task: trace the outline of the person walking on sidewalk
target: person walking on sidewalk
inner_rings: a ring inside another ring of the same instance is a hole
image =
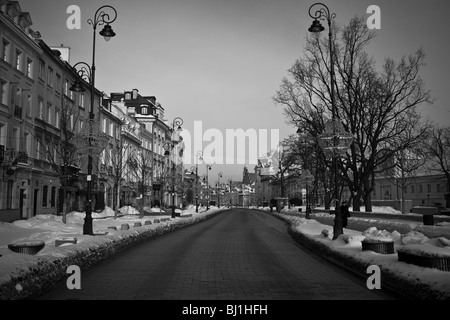
[[[340,207],[343,223],[343,228],[347,228],[348,218],[349,216],[350,218],[349,208],[347,202],[348,201],[343,201],[341,207]]]

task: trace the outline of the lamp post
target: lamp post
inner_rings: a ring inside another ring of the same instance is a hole
[[[231,178],[227,181],[229,182],[230,194],[229,192],[230,196],[230,208],[232,205],[232,180]]]
[[[308,11],[309,16],[314,19],[312,24],[308,31],[315,33],[321,32],[325,29],[321,24],[319,20],[327,19],[329,35],[330,67],[330,78],[332,113],[332,119],[326,127],[325,133],[320,137],[322,144],[322,148],[326,151],[332,151],[332,155],[334,172],[334,188],[335,210],[335,216],[333,232],[333,240],[343,233],[343,223],[342,214],[340,208],[340,202],[338,192],[338,166],[337,157],[339,153],[347,149],[352,140],[351,135],[347,134],[336,114],[335,89],[334,55],[332,40],[332,33],[331,22],[336,17],[336,13],[331,13],[328,7],[322,3],[316,3],[311,5]],[[313,7],[319,7],[317,11],[312,11]]]
[[[179,134],[182,130],[181,125],[183,124],[183,120],[179,117],[177,117],[173,120],[172,127],[173,133],[171,139],[171,141],[166,142],[163,146],[166,151],[165,150],[165,155],[169,160],[169,157],[175,146],[179,141]],[[175,209],[175,173],[176,169],[175,156],[173,160],[172,158],[172,218],[176,218]],[[177,127],[176,131],[177,133],[176,135],[175,132],[175,127]],[[177,140],[173,139],[176,138]]]
[[[207,212],[209,209],[210,194],[209,187],[209,179],[208,170],[211,170],[212,166],[210,164],[206,164],[206,176],[207,192]],[[205,179],[204,180],[205,182]]]
[[[196,176],[196,213],[198,213],[198,178],[198,162],[199,160],[203,160],[203,153],[202,151],[198,151],[196,157],[196,164],[195,168]]]
[[[94,120],[94,103],[95,81],[95,56],[96,34],[97,26],[106,24],[99,33],[104,37],[106,41],[115,36],[114,32],[109,24],[115,21],[117,17],[117,12],[112,6],[106,5],[97,9],[94,16],[94,20],[88,19],[87,22],[93,26],[93,45],[92,62],[91,66],[83,62],[77,63],[74,67],[76,71],[76,66],[82,65],[80,71],[77,71],[81,78],[87,78],[90,83],[90,107],[88,127],[89,132],[82,133],[78,140],[85,144],[85,151],[88,156],[87,190],[86,201],[86,212],[85,221],[83,227],[83,234],[93,235],[92,212],[92,204],[91,200],[92,194],[92,155],[99,151],[103,150],[105,143],[105,138],[98,135],[100,132],[98,125]],[[80,81],[77,79],[70,89],[71,91],[80,92],[85,91]],[[107,9],[114,14],[111,16],[103,10]]]
[[[220,179],[223,175],[222,171],[221,173],[220,171],[218,174],[218,187],[217,192],[218,190],[217,194],[218,208],[220,208]]]

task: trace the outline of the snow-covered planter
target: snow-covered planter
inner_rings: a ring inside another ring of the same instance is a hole
[[[378,230],[374,227],[371,227],[361,234],[366,237],[361,241],[363,251],[373,251],[377,253],[386,254],[394,254],[394,248],[395,240],[400,238],[400,234],[395,231],[391,233],[385,230]]]
[[[431,268],[436,268],[443,271],[450,271],[450,248],[446,247],[441,248],[429,245],[413,244],[406,245],[397,251],[399,261],[417,265],[419,266]]]
[[[363,240],[362,239],[361,245],[362,243],[362,250],[365,251],[369,250],[377,253],[386,254],[393,254],[394,252],[394,242],[392,239],[384,238],[377,239],[373,238],[367,238]]]
[[[24,241],[20,242],[17,242],[9,244],[8,247],[11,250],[17,253],[20,253],[34,255],[40,251],[45,246],[45,242],[41,241]]]

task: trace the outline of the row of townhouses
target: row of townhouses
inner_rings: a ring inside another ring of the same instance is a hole
[[[174,142],[175,129],[170,122],[164,118],[164,109],[154,96],[142,96],[137,89],[108,95],[94,87],[93,107],[91,109],[91,86],[88,80],[82,79],[69,60],[69,49],[65,47],[51,47],[46,44],[38,31],[33,30],[30,13],[22,12],[18,1],[0,0],[0,203],[0,221],[10,221],[29,218],[39,214],[61,214],[65,197],[68,210],[83,211],[87,192],[87,154],[79,154],[83,140],[79,139],[92,123],[97,123],[100,131],[106,138],[101,153],[92,155],[91,175],[93,206],[94,210],[100,210],[106,206],[143,204],[148,205],[181,205],[180,196],[172,197],[169,193],[169,185],[178,185],[183,178],[182,143]],[[63,164],[61,150],[65,151],[63,143],[76,149],[69,163]],[[167,156],[164,146],[171,142],[171,156]],[[76,83],[84,89],[81,93],[71,90]],[[92,111],[95,121],[90,121]],[[63,183],[61,171],[65,173]]]

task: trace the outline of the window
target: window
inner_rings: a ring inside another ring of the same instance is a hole
[[[22,89],[20,88],[16,88],[15,97],[15,106],[21,107],[21,103]]]
[[[7,129],[5,124],[0,123],[0,145],[1,145],[5,146],[6,144],[6,137]]]
[[[16,54],[15,65],[16,69],[22,71],[22,55],[23,55],[21,51],[18,49],[16,49]]]
[[[28,94],[27,97],[26,114],[27,116],[31,117],[32,103],[32,95],[30,94]]]
[[[415,192],[414,187],[414,185],[411,185],[411,193],[414,193]]]
[[[146,107],[142,107],[141,110],[141,114],[143,115],[147,115],[148,113],[148,108]]]
[[[441,192],[441,185],[439,184],[436,185],[436,190],[437,192]]]
[[[52,124],[52,107],[51,105],[47,105],[47,122],[50,124]]]
[[[109,136],[110,135],[112,137],[114,137],[114,126],[115,128],[114,123],[111,123],[110,128]]]
[[[38,139],[36,149],[36,159],[41,159],[41,143]]]
[[[59,93],[61,90],[61,75],[57,74],[56,75],[56,89]]]
[[[68,95],[69,87],[69,81],[66,79],[65,78],[64,85],[64,94],[67,95]]]
[[[10,42],[8,40],[4,39],[2,39],[2,44],[1,59],[5,61],[5,62],[9,62],[10,60],[9,56],[10,52]]]
[[[34,77],[33,76],[33,61],[29,58],[27,58],[27,76],[30,78]]]
[[[52,187],[51,192],[51,207],[55,207],[56,201],[56,187]]]
[[[44,113],[43,106],[44,102],[42,98],[39,97],[38,100],[38,118],[43,120],[43,111]]]
[[[42,203],[42,207],[47,207],[47,202],[48,190],[48,186],[44,186],[43,188]]]
[[[53,87],[53,69],[49,67],[48,70],[48,75],[47,82],[49,86]]]
[[[28,156],[30,156],[31,152],[31,134],[27,132],[26,132],[24,136],[25,140],[25,144],[26,150],[25,150]]]
[[[102,122],[102,131],[105,133],[107,133],[107,122],[105,117]]]
[[[55,127],[60,128],[60,114],[59,110],[56,110],[55,113]]]
[[[39,69],[38,73],[39,79],[40,77],[43,81],[44,80],[45,74],[45,62],[42,60],[40,60],[39,63]]]
[[[431,185],[429,184],[427,184],[427,192],[431,192]]]
[[[6,105],[8,104],[8,86],[9,88],[8,82],[5,81],[0,79],[0,103]]]
[[[19,129],[17,128],[13,128],[12,138],[12,142],[11,144],[13,147],[15,151],[19,151]]]
[[[84,102],[85,98],[85,97],[84,93],[81,93],[80,98],[80,104],[81,108],[82,108],[86,107],[84,106],[85,100]]]
[[[419,185],[419,193],[422,193],[423,191],[423,186],[421,185]]]

